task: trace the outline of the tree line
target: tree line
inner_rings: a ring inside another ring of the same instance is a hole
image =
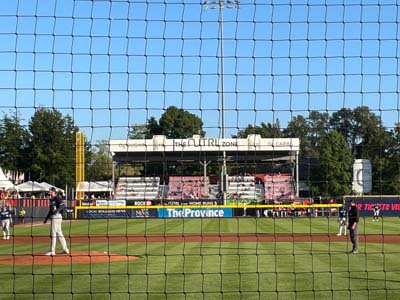
[[[75,187],[75,136],[79,129],[74,123],[73,119],[69,115],[64,116],[57,109],[38,108],[29,121],[27,126],[22,125],[21,119],[18,114],[4,115],[0,121],[0,166],[3,170],[12,172],[10,174],[19,174],[23,173],[25,181],[31,180],[41,182],[45,181],[58,187],[63,188],[66,186]],[[102,180],[111,176],[111,160],[103,146],[91,145],[87,141],[85,145],[86,171],[89,179]],[[13,180],[15,184],[17,180],[15,176]],[[104,164],[98,169],[100,163]]]
[[[302,174],[303,180],[307,182],[314,194],[324,196],[339,196],[351,193],[352,175],[352,165],[355,159],[370,159],[372,166],[372,194],[400,194],[400,123],[396,123],[392,128],[386,129],[383,125],[381,118],[375,114],[366,106],[361,106],[354,109],[343,108],[330,115],[326,112],[310,111],[308,118],[301,115],[294,116],[284,129],[280,129],[279,119],[272,123],[262,123],[258,126],[250,126],[238,132],[238,137],[244,137],[253,132],[267,138],[300,138],[300,164],[308,170]]]
[[[271,123],[262,123],[258,125],[249,125],[245,128],[239,129],[237,135],[232,137],[244,138],[251,134],[259,134],[264,138],[300,138],[300,158],[301,180],[307,183],[314,194],[324,196],[338,196],[351,193],[352,173],[352,165],[355,159],[361,158],[370,160],[372,164],[373,194],[400,194],[400,124],[396,123],[393,128],[385,128],[380,117],[373,113],[365,105],[352,109],[344,108],[331,114],[327,112],[310,111],[308,116],[298,115],[291,118],[286,127],[281,127],[279,119]],[[45,181],[60,187],[66,186],[75,187],[75,134],[80,130],[69,115],[64,116],[57,109],[38,108],[29,121],[27,126],[23,126],[18,114],[4,115],[0,122],[0,166],[5,170],[24,173],[27,180]],[[162,115],[159,120],[153,117],[149,118],[146,124],[134,124],[129,128],[128,137],[136,139],[151,138],[155,135],[164,135],[168,138],[188,138],[198,134],[203,137],[207,134],[203,129],[203,122],[197,115],[171,105]],[[108,147],[108,141],[99,141],[93,145],[86,141],[85,148],[85,166],[86,180],[111,180],[112,162]]]

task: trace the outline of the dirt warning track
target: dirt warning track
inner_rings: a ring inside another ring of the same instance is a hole
[[[13,255],[4,255],[0,256],[0,265],[51,265],[49,264],[58,265],[83,264],[102,263],[107,263],[125,261],[132,261],[140,258],[136,256],[130,256],[124,255],[94,252],[74,251],[69,254],[57,254],[54,256],[47,256],[43,254],[37,253],[33,254]]]

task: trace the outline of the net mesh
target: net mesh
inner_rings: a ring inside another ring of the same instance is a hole
[[[322,299],[398,299],[400,277],[398,227],[399,196],[400,188],[399,137],[400,118],[398,49],[399,7],[397,1],[273,1],[127,0],[105,1],[69,0],[12,0],[3,2],[0,15],[0,166],[6,170],[24,171],[24,181],[56,178],[35,172],[33,167],[27,166],[20,170],[9,158],[6,118],[15,115],[24,128],[32,130],[32,116],[44,109],[55,110],[66,116],[85,134],[87,147],[110,155],[109,140],[127,140],[136,127],[136,137],[143,138],[142,129],[151,119],[160,120],[172,106],[188,112],[201,119],[206,138],[247,138],[248,134],[258,133],[264,138],[300,138],[300,174],[294,174],[293,164],[276,159],[281,153],[274,152],[267,162],[256,151],[237,163],[244,153],[238,150],[227,157],[230,189],[225,195],[233,206],[208,206],[201,202],[199,210],[187,211],[181,203],[191,195],[161,193],[160,198],[171,200],[170,212],[159,202],[148,202],[145,196],[120,208],[93,209],[82,207],[76,209],[71,186],[66,187],[68,208],[64,213],[63,231],[71,253],[45,257],[50,241],[49,228],[41,225],[48,208],[47,193],[32,200],[33,185],[17,199],[2,199],[2,204],[11,204],[15,212],[11,238],[0,244],[1,299]],[[206,161],[191,166],[159,159],[158,164],[150,163],[152,151],[145,150],[139,167],[126,155],[114,178],[99,175],[102,165],[111,168],[110,160],[100,161],[87,175],[98,180],[114,180],[120,190],[116,201],[129,199],[127,188],[134,180],[142,180],[145,195],[152,194],[152,184],[166,188],[177,178],[176,191],[189,181],[198,181],[198,192],[217,197],[222,179],[201,178]],[[329,202],[352,191],[341,188],[349,178],[335,178],[332,173],[342,174],[343,168],[336,168],[323,153],[340,153],[346,144],[350,156],[333,156],[351,168],[353,159],[366,158],[372,162],[372,197],[360,200],[359,254],[349,254],[352,244],[346,236],[338,236],[338,206]],[[269,191],[266,175],[281,172],[302,182],[299,186],[289,186],[288,200],[307,199],[322,206],[296,208],[276,198],[281,191],[274,183]],[[219,177],[221,173],[219,155],[207,171]],[[62,184],[70,183],[75,174],[59,171]],[[18,213],[23,205],[28,209],[24,224],[18,224]],[[381,217],[372,221],[373,206],[379,202]],[[16,184],[20,174],[4,172]],[[249,175],[260,192],[242,178]],[[342,145],[334,135],[324,136],[335,131],[343,137]],[[96,194],[89,184],[89,193],[101,197],[105,189]],[[263,199],[261,206],[245,200]],[[6,192],[8,180],[0,178]],[[174,159],[185,158],[182,151]],[[232,218],[220,217],[231,212]],[[319,169],[334,171],[319,173]],[[194,176],[186,180],[181,176]]]

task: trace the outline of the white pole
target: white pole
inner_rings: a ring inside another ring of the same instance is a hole
[[[221,126],[220,135],[222,140],[225,139],[225,112],[224,77],[224,34],[223,21],[224,23],[223,14],[223,8],[238,8],[239,2],[238,0],[207,0],[202,3],[208,8],[218,8],[219,12],[219,16],[218,20],[219,26],[220,57],[220,69],[221,91]],[[223,148],[222,166],[221,175],[221,187],[222,197],[224,205],[226,204],[226,197],[228,182],[226,163],[227,158],[226,156],[226,152]]]

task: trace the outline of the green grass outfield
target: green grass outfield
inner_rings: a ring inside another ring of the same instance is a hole
[[[59,265],[0,265],[0,299],[97,299],[281,299],[400,299],[400,244],[386,243],[360,243],[360,254],[347,254],[351,247],[346,237],[335,238],[328,242],[210,242],[147,242],[73,243],[70,247],[72,251],[94,251],[139,256],[138,260],[110,263]],[[63,229],[65,236],[118,235],[183,234],[277,234],[336,235],[338,224],[336,218],[289,218],[285,219],[253,218],[233,218],[229,219],[145,219],[64,221]],[[373,223],[370,218],[361,220],[360,234],[388,235],[399,233],[400,218],[387,218]],[[42,253],[48,251],[49,243],[0,243],[0,255]],[[15,226],[14,231],[15,236],[48,236],[49,226],[37,224],[37,226]]]

